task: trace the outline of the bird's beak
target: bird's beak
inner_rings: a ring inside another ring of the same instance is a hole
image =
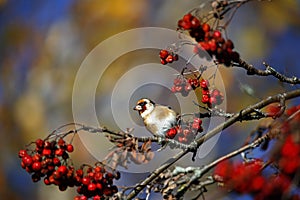
[[[134,107],[133,110],[137,110],[137,111],[141,110],[141,107],[142,106],[138,105]]]

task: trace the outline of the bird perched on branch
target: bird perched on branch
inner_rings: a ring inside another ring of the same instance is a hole
[[[143,99],[138,100],[136,105],[133,110],[137,110],[142,118],[147,129],[155,136],[162,137],[166,137],[166,132],[177,124],[176,112],[169,107],[168,106],[160,105],[155,103],[151,100],[146,98],[141,98]]]

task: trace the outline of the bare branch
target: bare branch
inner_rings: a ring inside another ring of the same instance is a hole
[[[292,84],[298,84],[300,83],[300,79],[294,76],[292,77],[288,77],[278,72],[273,68],[271,66],[264,62],[263,65],[265,65],[266,69],[265,70],[261,70],[254,67],[253,65],[249,64],[245,61],[240,59],[238,63],[237,63],[232,66],[243,68],[247,70],[247,74],[249,75],[268,76],[273,76],[279,80],[283,82],[289,83]]]

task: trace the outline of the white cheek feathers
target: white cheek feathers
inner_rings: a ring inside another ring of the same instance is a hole
[[[153,111],[154,107],[154,105],[150,103],[149,103],[145,105],[146,109],[142,112],[140,113],[142,114],[140,114],[143,119]]]

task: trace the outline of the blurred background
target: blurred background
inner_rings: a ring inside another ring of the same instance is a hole
[[[46,186],[42,183],[32,183],[30,176],[20,167],[20,161],[17,155],[18,150],[37,138],[45,138],[49,132],[62,125],[73,121],[72,110],[72,90],[76,73],[85,57],[97,44],[113,35],[133,28],[144,27],[163,27],[175,30],[177,26],[177,21],[187,12],[201,3],[209,3],[209,1],[189,0],[86,0],[54,0],[50,1],[30,0],[0,0],[0,152],[0,199],[20,200],[31,199],[73,199],[74,191],[61,192],[54,186]],[[263,68],[261,62],[265,61],[278,70],[290,76],[300,76],[300,64],[299,60],[300,44],[300,2],[296,0],[252,2],[240,8],[236,14],[227,30],[228,37],[234,41],[236,50],[240,53],[242,58],[258,67]],[[280,84],[273,78],[246,77],[244,70],[221,68],[226,88],[228,112],[235,112],[244,107],[278,91],[290,90],[294,87],[286,84]],[[208,156],[207,160],[211,160],[240,146],[247,135],[255,126],[254,122],[228,128],[222,135],[215,151]],[[116,67],[107,75],[112,84],[131,66],[133,61],[145,62],[149,57],[155,58],[156,54],[146,51],[141,54],[129,56],[119,65],[125,65],[124,68]],[[74,151],[74,161],[79,162],[95,162],[94,158],[86,151],[80,140],[75,138],[74,144],[80,151]],[[111,94],[111,88],[108,86],[104,88],[99,87],[97,99],[105,98]],[[230,196],[223,197],[212,190],[206,199],[236,199],[242,197]],[[132,176],[128,175],[133,182],[141,179],[145,176],[136,174]],[[116,129],[113,122],[106,120],[104,124]],[[157,54],[157,63],[161,62]],[[289,104],[297,104],[296,100]]]

